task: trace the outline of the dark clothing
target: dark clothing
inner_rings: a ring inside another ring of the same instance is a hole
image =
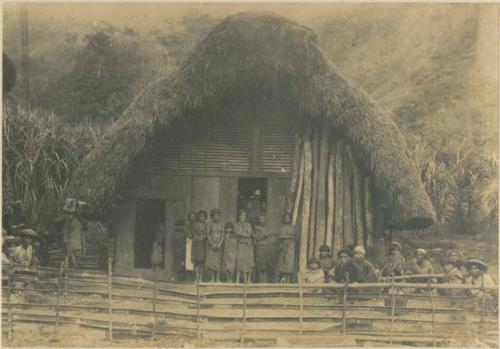
[[[246,222],[242,223],[238,222],[234,224],[234,231],[237,237],[238,241],[238,249],[236,259],[236,267],[237,271],[244,272],[251,272],[254,266],[254,257],[253,234],[253,230],[251,224]]]
[[[255,231],[255,254],[256,267],[257,271],[262,272],[273,272],[275,268],[276,264],[277,246],[277,241],[276,237],[273,233],[268,227],[264,226],[256,226],[254,231]]]
[[[193,231],[192,254],[191,258],[193,263],[204,263],[206,256],[206,250],[207,228],[207,223],[198,221],[193,224]]]
[[[400,276],[404,275],[405,265],[405,261],[404,257],[400,254],[399,253],[397,254],[388,256],[385,263],[381,273],[383,277],[392,276]]]
[[[375,267],[368,260],[364,258],[353,258],[352,262],[358,266],[361,270],[362,274],[361,275],[362,281],[359,282],[367,283],[376,282],[379,280],[378,279]]]
[[[344,264],[340,264],[335,267],[334,277],[333,278],[335,282],[340,283],[346,283],[347,273],[349,273],[349,283],[359,282],[358,283],[363,282],[362,275],[362,271],[360,267],[352,261],[350,261]]]
[[[319,257],[319,263],[320,267],[323,271],[324,275],[324,281],[327,282],[331,271],[333,270],[335,265],[334,258],[330,255],[326,256],[328,257]]]
[[[216,271],[222,271],[222,257],[223,251],[222,247],[224,240],[224,225],[221,223],[213,223],[208,223],[207,242],[206,266],[210,269]]]

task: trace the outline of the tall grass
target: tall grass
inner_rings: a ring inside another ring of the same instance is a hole
[[[10,208],[13,200],[21,200],[30,224],[37,227],[47,226],[57,214],[64,200],[63,194],[74,170],[83,158],[100,140],[103,133],[102,126],[97,127],[87,124],[70,124],[61,122],[59,118],[53,114],[36,110],[31,112],[21,109],[11,110],[4,108],[3,125],[3,185],[4,193],[3,198],[4,212]]]

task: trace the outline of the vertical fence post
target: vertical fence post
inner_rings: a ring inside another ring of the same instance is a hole
[[[153,339],[155,339],[156,325],[156,304],[158,288],[158,269],[156,265],[154,267],[154,281],[153,296],[152,303],[153,319],[152,338]]]
[[[58,330],[60,322],[60,300],[62,291],[62,287],[64,267],[64,262],[61,262],[57,281],[57,286],[56,307],[56,314],[55,331],[55,335],[57,339],[58,334]]]
[[[435,323],[435,311],[434,300],[431,287],[431,280],[429,276],[428,281],[428,292],[430,299],[432,315],[432,325],[431,330],[432,330],[431,334],[433,339],[433,347],[436,347],[436,342]]]
[[[484,276],[485,275],[481,274],[481,295],[480,314],[480,323],[479,325],[480,333],[483,333],[484,327],[484,317],[485,299],[484,280]]]
[[[346,279],[345,284],[343,291],[343,299],[342,318],[342,334],[345,335],[346,335],[347,329],[346,322],[347,302],[347,295],[349,280],[349,274],[347,271],[346,275]]]
[[[109,331],[108,333],[110,342],[111,341],[113,341],[113,334],[112,313],[112,260],[109,256],[108,261],[108,313],[109,325],[108,329]]]
[[[394,280],[394,276],[392,276],[391,281],[391,314],[390,333],[390,344],[393,344],[393,329],[394,325],[395,309],[395,295]]]
[[[199,282],[200,282],[198,278],[196,278],[196,284],[197,300],[196,319],[196,326],[197,334],[197,338],[200,339],[200,305],[200,287]]]
[[[8,333],[7,337],[9,341],[12,339],[13,329],[13,318],[11,301],[12,287],[12,278],[14,271],[14,267],[11,267],[8,272],[7,274],[8,276],[7,283],[8,289],[7,287],[7,292],[8,314]]]
[[[63,304],[66,304],[66,299],[68,292],[68,283],[69,275],[68,264],[65,263],[64,266],[64,287],[63,300]]]
[[[248,282],[246,276],[245,279],[243,287],[243,310],[242,329],[240,335],[240,346],[243,346],[245,339],[246,325],[247,297],[247,288]]]
[[[303,295],[302,276],[300,272],[298,274],[298,278],[299,298],[299,335],[302,336],[303,332],[303,318],[304,308]]]

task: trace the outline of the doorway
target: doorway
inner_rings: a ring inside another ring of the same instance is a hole
[[[261,215],[267,216],[267,196],[268,178],[239,178],[238,181],[237,212],[238,212],[244,208],[247,212],[248,219],[250,223],[254,224],[258,221],[258,217]]]
[[[153,245],[155,238],[155,233],[159,223],[165,224],[165,200],[137,200],[135,232],[135,251],[134,260],[135,268],[151,268],[151,256]],[[163,247],[162,252],[162,262],[159,268],[165,268],[165,250]]]

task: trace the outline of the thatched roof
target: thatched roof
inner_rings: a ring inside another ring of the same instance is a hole
[[[281,17],[268,13],[243,13],[226,18],[209,33],[206,39],[198,45],[182,67],[174,74],[148,86],[133,102],[119,121],[115,123],[103,143],[84,159],[74,175],[67,194],[91,203],[93,208],[109,205],[113,200],[113,195],[124,186],[128,173],[138,155],[144,154],[157,138],[165,132],[175,118],[192,114],[200,110],[214,110],[232,102],[237,104],[250,100],[252,105],[272,100],[275,105],[283,106],[295,119],[329,118],[332,126],[348,139],[374,179],[379,192],[390,213],[390,224],[393,228],[408,229],[425,228],[434,221],[434,210],[421,182],[415,166],[407,151],[405,142],[396,126],[385,116],[361,93],[348,84],[339,74],[329,59],[318,46],[315,35],[311,30]]]

